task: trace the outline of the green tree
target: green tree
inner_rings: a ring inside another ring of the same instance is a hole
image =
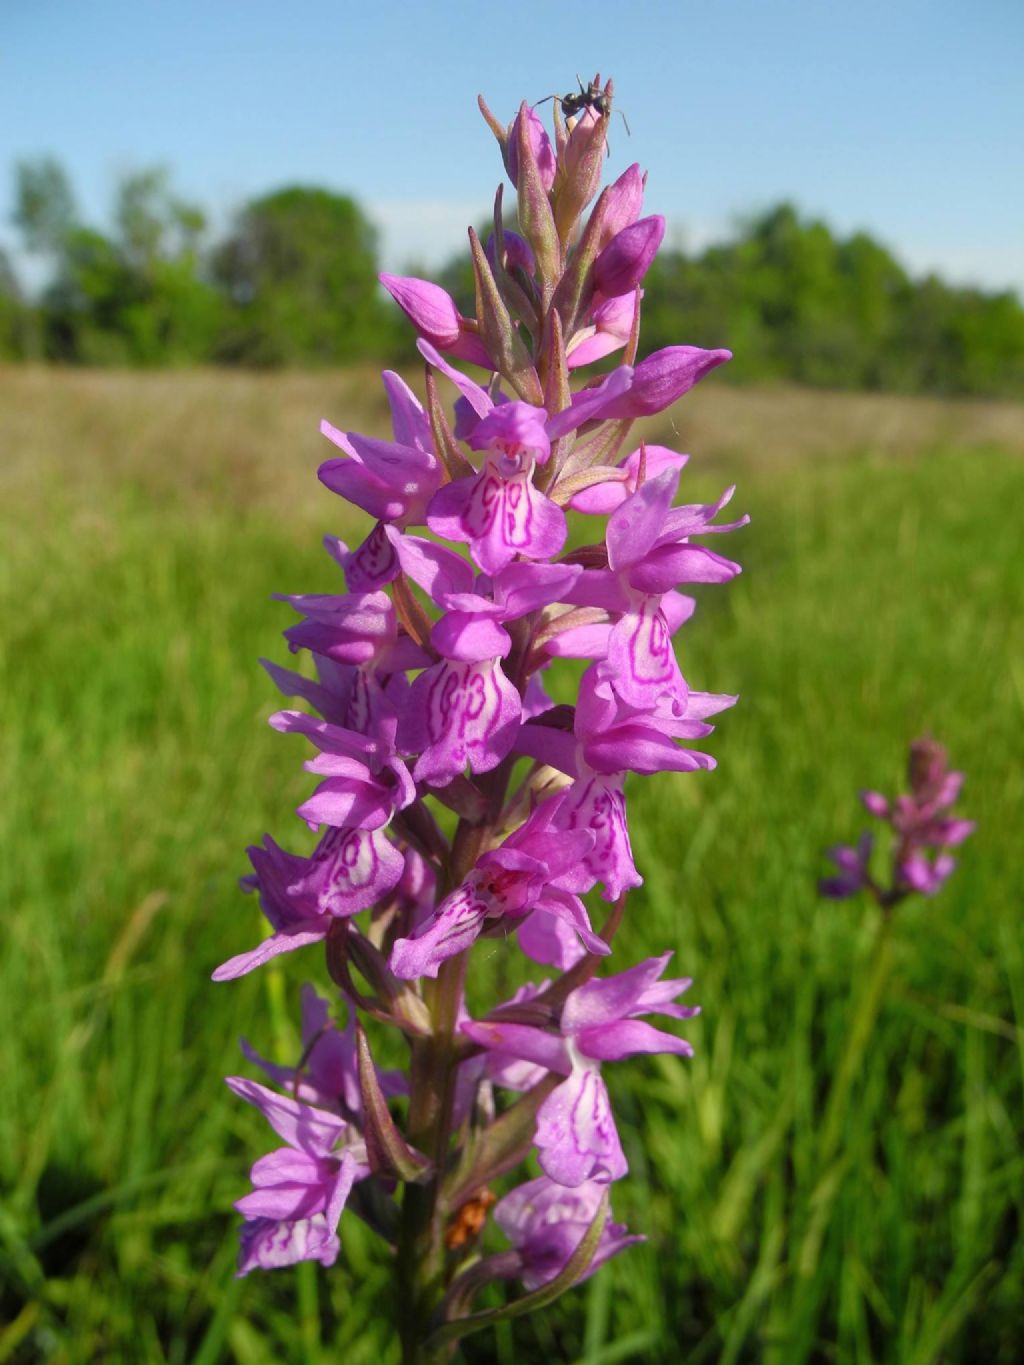
[[[27,347],[27,334],[30,320],[29,311],[22,296],[7,254],[0,249],[0,361],[9,361],[25,358]]]
[[[230,311],[219,353],[224,360],[257,365],[326,364],[360,359],[389,350],[394,344],[396,321],[385,309],[377,281],[376,232],[353,199],[320,188],[288,187],[248,203],[239,215],[233,232],[215,253],[215,276],[228,295]]]
[[[33,161],[18,162],[15,167],[15,206],[13,220],[22,233],[27,249],[35,253],[54,255],[59,253],[68,234],[78,221],[74,197],[69,180],[62,166],[53,157],[43,157]]]
[[[785,380],[821,386],[951,394],[1024,396],[1024,309],[1018,296],[952,288],[933,275],[914,282],[888,250],[863,232],[839,238],[821,221],[804,219],[792,205],[783,204],[741,223],[732,241],[715,245],[693,258],[679,252],[662,252],[645,281],[643,342],[648,351],[682,340],[709,347],[728,345],[736,356],[724,374],[735,382]]]
[[[117,190],[114,213],[120,255],[131,282],[122,307],[121,324],[132,359],[145,364],[198,362],[211,356],[224,323],[224,298],[207,277],[202,250],[207,221],[201,209],[178,198],[172,191],[168,171],[157,166],[124,176]]]
[[[65,174],[51,158],[18,166],[16,219],[30,248],[50,255],[54,274],[40,301],[44,352],[49,358],[71,363],[156,365],[200,362],[209,358],[222,327],[223,298],[205,277],[202,244],[205,220],[201,211],[172,194],[168,174],[160,167],[125,175],[117,188],[114,209],[115,234],[108,235],[76,221],[73,196]]]

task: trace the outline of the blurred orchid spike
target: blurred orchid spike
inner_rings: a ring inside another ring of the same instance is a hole
[[[862,835],[856,848],[840,845],[829,850],[829,856],[836,865],[839,873],[823,879],[818,886],[822,895],[831,899],[844,899],[866,890],[887,912],[913,892],[930,897],[938,893],[955,868],[956,862],[949,850],[962,844],[976,829],[975,822],[948,813],[960,794],[965,775],[949,768],[945,749],[931,738],[922,738],[911,742],[908,761],[908,776],[911,792],[891,800],[874,791],[861,792],[861,801],[869,813],[890,827],[893,839],[891,871],[888,886],[875,881],[870,868],[875,839],[868,832]]]

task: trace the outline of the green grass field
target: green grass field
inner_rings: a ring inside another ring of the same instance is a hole
[[[742,693],[714,737],[717,772],[635,781],[631,796],[637,860],[648,881],[633,897],[618,947],[625,963],[671,946],[705,1013],[688,1028],[696,1060],[656,1057],[607,1068],[632,1174],[615,1189],[615,1212],[649,1238],[544,1314],[468,1340],[470,1362],[685,1363],[1015,1365],[1024,1358],[1024,952],[1020,842],[1024,802],[1024,412],[1014,407],[714,390],[712,379],[664,422],[695,455],[683,480],[695,499],[734,481],[754,524],[729,540],[746,573],[732,586],[707,591],[682,640],[684,670],[697,686]],[[212,966],[256,940],[259,912],[237,889],[246,844],[270,829],[286,843],[300,829],[290,811],[309,788],[298,749],[263,724],[277,700],[256,656],[285,657],[278,633],[291,616],[269,593],[337,589],[319,534],[345,528],[343,506],[315,484],[320,416],[354,427],[381,420],[364,376],[67,375],[0,373],[0,593],[4,602],[0,697],[0,905],[0,1180],[0,1362],[363,1365],[395,1362],[394,1305],[383,1248],[349,1215],[339,1266],[233,1280],[236,1218],[230,1207],[268,1133],[222,1086],[244,1033],[266,1054],[295,1058],[294,1006],[301,981],[327,979],[315,950],[228,986],[209,982]],[[907,740],[926,731],[943,740],[968,776],[963,807],[980,824],[951,883],[936,900],[905,906],[880,950],[870,907],[817,900],[822,848],[863,828],[856,790],[900,783]],[[880,952],[889,970],[871,1035],[860,1038],[870,966]]]

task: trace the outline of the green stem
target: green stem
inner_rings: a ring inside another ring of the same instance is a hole
[[[433,1022],[430,1036],[414,1040],[412,1046],[408,1131],[411,1144],[430,1155],[435,1163],[435,1176],[426,1184],[408,1184],[405,1189],[398,1249],[398,1276],[401,1308],[399,1319],[403,1365],[442,1365],[451,1358],[455,1344],[434,1347],[428,1353],[425,1343],[433,1328],[432,1316],[445,1295],[447,1270],[444,1236],[449,1211],[440,1197],[450,1147],[458,1058],[455,1035],[468,960],[468,950],[442,964],[435,982],[424,982],[424,996]],[[453,840],[449,882],[457,886],[474,864],[490,827],[460,821]]]
[[[825,1167],[835,1155],[839,1145],[854,1079],[860,1069],[873,1031],[893,960],[892,915],[883,909],[879,921],[871,957],[865,973],[842,1055],[829,1093],[820,1136],[819,1167]]]
[[[426,1355],[424,1344],[431,1331],[431,1318],[446,1289],[446,1258],[444,1235],[447,1212],[439,1198],[450,1141],[457,1063],[454,1035],[466,966],[465,952],[443,964],[431,992],[432,1035],[413,1042],[410,1091],[409,1138],[413,1145],[432,1156],[437,1171],[428,1183],[406,1185],[398,1250],[398,1271],[401,1309],[399,1317],[404,1365],[431,1365],[451,1358],[448,1346]]]

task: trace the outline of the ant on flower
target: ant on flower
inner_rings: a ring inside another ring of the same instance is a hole
[[[577,72],[578,92],[572,90],[563,96],[551,95],[539,101],[538,105],[550,101],[558,101],[562,115],[567,119],[574,118],[587,109],[593,109],[601,117],[610,117],[612,109],[611,81],[603,89],[600,84],[600,72],[585,87]],[[627,133],[631,135],[628,123],[624,114],[620,111]]]

